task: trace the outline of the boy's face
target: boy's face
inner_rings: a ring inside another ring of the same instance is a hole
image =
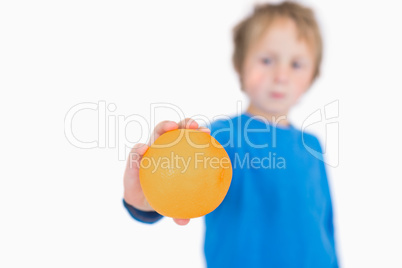
[[[272,115],[286,115],[292,106],[296,103],[299,98],[309,87],[312,81],[315,66],[312,50],[305,40],[299,39],[295,23],[289,19],[277,19],[256,43],[251,47],[246,56],[242,73],[243,88],[250,99],[250,105],[261,112]]]

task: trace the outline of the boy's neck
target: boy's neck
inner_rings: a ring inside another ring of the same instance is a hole
[[[263,117],[270,122],[277,125],[286,127],[290,125],[287,118],[287,113],[281,114],[268,113],[264,111],[262,111],[251,104],[250,104],[246,111],[248,114],[256,116],[261,116]]]

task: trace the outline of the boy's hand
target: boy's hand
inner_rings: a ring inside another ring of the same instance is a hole
[[[192,119],[187,118],[178,123],[171,121],[163,121],[156,126],[147,145],[139,143],[134,146],[129,155],[124,176],[124,200],[129,204],[142,211],[154,211],[147,201],[142,190],[139,178],[139,168],[142,157],[154,141],[165,132],[180,128],[195,129],[209,133],[210,129],[203,127],[199,127],[198,123]],[[191,220],[187,219],[172,219],[179,225],[186,225]]]

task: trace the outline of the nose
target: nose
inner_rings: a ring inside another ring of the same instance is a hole
[[[282,83],[287,83],[289,79],[290,72],[290,68],[283,64],[280,65],[278,64],[275,69],[274,77],[274,81],[277,83],[284,84]]]

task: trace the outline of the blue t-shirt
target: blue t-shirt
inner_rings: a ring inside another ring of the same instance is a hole
[[[338,267],[334,238],[334,232],[330,192],[320,144],[316,137],[307,133],[303,133],[292,126],[286,127],[276,126],[260,119],[252,118],[247,112],[237,116],[212,122],[211,133],[225,148],[232,162],[233,174],[231,185],[225,198],[218,208],[204,216],[206,228],[204,250],[208,268],[239,267]],[[155,212],[145,212],[139,211],[124,202],[131,216],[144,223],[154,223],[163,217]]]

